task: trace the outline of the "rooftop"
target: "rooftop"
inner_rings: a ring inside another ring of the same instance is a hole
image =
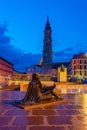
[[[74,59],[81,58],[87,59],[87,53],[79,53],[81,54],[73,55],[73,57]]]
[[[13,64],[5,59],[1,57],[0,58],[0,59],[12,65],[13,67]]]

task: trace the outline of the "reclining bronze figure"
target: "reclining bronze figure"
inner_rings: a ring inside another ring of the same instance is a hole
[[[55,87],[55,83],[53,86],[47,87],[48,86],[43,87],[39,79],[39,78],[38,74],[34,73],[33,75],[32,73],[32,79],[29,84],[28,87],[27,91],[24,98],[20,101],[15,101],[16,103],[23,104],[31,104],[43,102],[44,98],[45,98],[46,101],[46,96],[50,95],[54,97],[56,101],[57,100],[61,100],[63,98],[61,97],[60,97],[53,91]]]

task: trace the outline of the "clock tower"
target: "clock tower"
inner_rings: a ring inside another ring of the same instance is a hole
[[[43,52],[43,65],[51,66],[52,64],[52,39],[51,35],[52,33],[49,21],[49,19],[47,16],[47,20],[46,25],[44,31],[44,39]]]

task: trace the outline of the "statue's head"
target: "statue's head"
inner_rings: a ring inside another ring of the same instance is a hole
[[[33,81],[34,80],[38,80],[39,79],[39,75],[37,73],[33,73],[32,76]]]

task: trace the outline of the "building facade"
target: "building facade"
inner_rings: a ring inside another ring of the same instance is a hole
[[[34,65],[28,68],[26,68],[27,75],[29,78],[30,80],[31,78],[33,73],[43,74],[42,73],[42,66],[40,65]]]
[[[74,55],[70,62],[69,66],[68,67],[68,73],[73,76],[77,76],[82,78],[83,79],[87,79],[87,54],[85,53],[81,53],[77,55]]]
[[[1,57],[0,58],[0,84],[7,84],[9,79],[10,79],[13,73],[13,64],[9,62]]]

